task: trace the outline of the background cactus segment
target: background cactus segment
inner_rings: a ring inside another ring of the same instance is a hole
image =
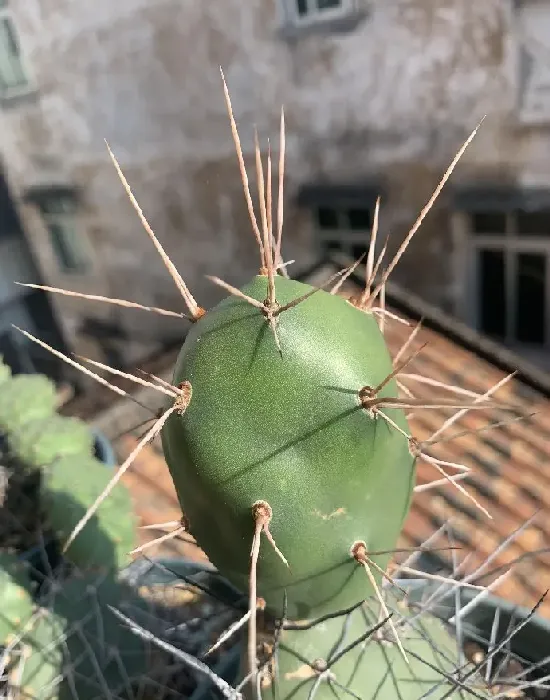
[[[53,681],[59,676],[62,660],[62,646],[59,641],[63,634],[63,626],[60,619],[46,611],[36,608],[31,594],[32,586],[26,566],[13,554],[0,553],[0,596],[1,602],[0,625],[0,661],[5,669],[5,673],[10,689],[16,692],[16,696],[31,700],[51,697]]]
[[[66,678],[60,686],[58,696],[59,700],[99,700],[105,698],[136,697],[132,690],[144,675],[147,667],[146,648],[142,641],[130,632],[127,627],[121,625],[108,606],[125,609],[146,609],[147,605],[128,587],[111,576],[103,577],[96,574],[74,575],[69,580],[53,583],[51,591],[43,603],[54,616],[65,621],[65,654],[63,674]],[[76,695],[71,687],[71,682],[76,690]]]
[[[39,609],[28,628],[22,635],[16,651],[18,657],[15,661],[10,678],[10,684],[19,688],[19,696],[25,700],[53,700],[60,697],[60,688],[64,682],[63,672],[64,656],[64,643],[66,639],[66,620],[49,610]]]
[[[5,382],[11,378],[12,374],[10,366],[4,363],[2,354],[0,356],[0,384]]]
[[[194,394],[184,415],[172,414],[163,431],[164,453],[185,515],[189,518],[191,531],[217,568],[241,590],[247,590],[254,525],[251,506],[258,500],[266,500],[274,511],[270,529],[276,543],[290,564],[289,569],[265,539],[258,564],[258,592],[272,609],[280,609],[284,586],[288,593],[288,616],[301,618],[347,607],[373,593],[363,569],[350,557],[350,549],[356,540],[364,540],[371,552],[387,552],[394,548],[410,503],[416,473],[406,437],[379,416],[370,414],[360,405],[358,393],[363,386],[378,387],[392,372],[392,362],[374,316],[360,311],[339,296],[320,291],[277,316],[276,332],[282,349],[279,353],[274,333],[261,310],[240,298],[228,297],[193,325],[183,346],[175,370],[174,385],[189,379]],[[282,306],[313,290],[311,286],[276,276],[276,299]],[[266,298],[267,278],[259,275],[240,291],[261,303]],[[384,413],[404,431],[408,430],[403,411],[384,407]],[[388,380],[377,396],[396,397],[395,383]],[[371,557],[384,569],[390,554]]]
[[[381,618],[364,604],[346,616],[326,620],[307,630],[286,630],[282,634],[277,655],[277,690],[280,698],[330,700],[336,697],[352,697],[382,700],[417,700],[425,696],[437,700],[444,697],[454,700],[464,697],[475,697],[467,690],[461,690],[453,680],[459,678],[455,673],[460,666],[457,643],[451,636],[442,622],[435,618],[426,616],[402,627],[399,623],[415,613],[400,603],[388,604],[395,611],[394,622],[399,631],[400,640],[407,654],[407,662],[395,643],[388,640],[388,626],[364,639]],[[467,683],[468,689],[474,690],[477,697],[486,698],[482,678],[472,678]],[[272,682],[266,678],[264,687],[270,686]],[[384,641],[379,635],[384,632]]]
[[[102,493],[112,477],[112,473],[100,461],[86,455],[63,457],[54,461],[45,472],[43,482],[43,495],[50,525],[63,544],[88,509]],[[98,567],[119,568],[130,562],[129,552],[137,546],[137,525],[130,494],[123,484],[118,483],[87,525],[66,551],[66,557],[82,570]]]
[[[33,603],[30,591],[31,583],[26,567],[14,554],[2,552],[0,556],[0,646],[4,647],[8,645],[16,630],[21,629],[31,616],[33,609]]]
[[[14,430],[9,436],[9,445],[18,458],[28,466],[35,468],[45,467],[53,462],[56,458],[79,455],[93,457],[93,436],[88,426],[82,421],[76,418],[62,416],[54,414],[48,418],[32,420]]]
[[[22,426],[32,420],[47,418],[55,412],[56,402],[55,385],[46,376],[38,375],[20,375],[7,379],[2,382],[0,393],[0,429],[8,433]]]

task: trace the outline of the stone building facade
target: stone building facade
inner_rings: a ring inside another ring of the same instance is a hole
[[[441,198],[397,268],[395,279],[430,301],[537,360],[550,346],[550,4],[549,0],[259,0],[157,0],[95,0],[92,4],[74,0],[0,0],[0,155],[27,240],[44,282],[54,286],[183,311],[178,293],[132,209],[107,154],[104,139],[109,142],[151,224],[200,303],[208,307],[221,296],[204,274],[216,274],[237,285],[257,270],[258,258],[248,217],[224,101],[219,66],[224,68],[254,189],[253,128],[257,127],[265,155],[270,136],[276,177],[280,107],[284,105],[287,125],[286,216],[284,258],[303,268],[335,249],[357,255],[368,239],[375,196],[382,194],[380,235],[395,250],[466,136],[485,114],[486,119]],[[183,333],[180,321],[58,296],[51,300],[63,335],[76,351],[98,357],[120,352],[119,335],[131,337],[121,357],[128,362]]]

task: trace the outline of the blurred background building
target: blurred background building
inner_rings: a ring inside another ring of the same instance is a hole
[[[380,241],[389,236],[389,253],[396,249],[467,135],[485,114],[483,126],[395,272],[393,281],[544,368],[550,365],[550,6],[548,0],[252,0],[165,0],[27,1],[0,0],[0,152],[3,178],[0,182],[0,352],[27,367],[40,358],[10,326],[15,323],[60,347],[127,365],[181,338],[187,328],[180,320],[37,292],[13,285],[13,281],[34,282],[184,311],[182,300],[137,218],[110,162],[103,139],[111,145],[150,223],[200,303],[208,308],[222,293],[204,275],[215,274],[236,285],[257,271],[258,256],[246,209],[218,68],[224,68],[254,189],[253,128],[257,125],[265,157],[270,137],[276,178],[280,108],[284,104],[287,128],[285,259],[297,259],[292,268],[305,268],[338,252],[357,257],[367,245],[376,196],[382,195]]]

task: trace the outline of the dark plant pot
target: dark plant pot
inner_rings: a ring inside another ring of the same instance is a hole
[[[524,607],[518,606],[497,596],[487,595],[472,604],[479,591],[471,588],[462,587],[451,590],[449,585],[442,589],[441,584],[407,579],[398,582],[409,592],[409,600],[413,603],[425,601],[436,591],[446,592],[430,607],[431,613],[448,623],[456,614],[458,608],[461,612],[458,623],[452,622],[453,628],[463,641],[472,643],[480,647],[485,651],[489,648],[491,639],[493,649],[506,642],[502,647],[502,655],[508,655],[509,659],[519,662],[524,668],[535,667],[531,675],[522,676],[522,682],[528,680],[532,681],[550,675],[550,621]],[[550,691],[542,689],[536,697],[550,698]],[[550,682],[546,681],[544,685],[548,687]]]
[[[92,428],[91,431],[94,437],[94,454],[96,458],[107,466],[114,468],[117,464],[117,459],[112,444],[104,434],[95,428]]]
[[[31,576],[39,585],[46,579],[57,569],[63,564],[63,558],[60,543],[54,538],[47,538],[44,542],[37,545],[24,552],[20,558],[30,565]],[[114,468],[117,463],[115,452],[110,442],[103,433],[94,428],[90,428],[94,438],[94,456],[109,468]]]
[[[247,611],[247,598],[216,572],[212,566],[183,558],[175,559],[138,559],[131,563],[121,574],[120,578],[136,590],[143,586],[170,585],[183,581],[209,591],[217,600],[222,601],[228,606],[242,608],[243,614]],[[237,685],[242,656],[240,645],[236,645],[227,651],[212,669],[215,674],[233,686]],[[212,682],[206,677],[199,677],[194,691],[187,700],[212,700],[219,697],[213,690]],[[147,627],[146,619],[143,627]]]

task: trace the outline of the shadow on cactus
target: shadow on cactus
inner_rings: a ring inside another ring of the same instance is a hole
[[[421,442],[410,433],[406,412],[445,408],[458,411],[440,429],[447,428],[467,411],[497,408],[515,413],[516,407],[496,403],[491,397],[511,376],[479,395],[465,397],[458,387],[448,387],[458,398],[415,399],[399,382],[399,375],[418,352],[410,350],[419,325],[393,359],[384,340],[385,323],[402,321],[385,308],[385,284],[476,132],[463,145],[393,259],[385,261],[386,245],[376,254],[379,207],[377,203],[366,265],[366,285],[360,294],[345,297],[341,286],[363,259],[330,280],[321,290],[290,279],[282,255],[285,127],[281,116],[278,200],[274,218],[271,153],[269,149],[266,175],[257,139],[256,154],[260,223],[256,218],[228,90],[224,82],[224,91],[250,218],[260,255],[260,273],[239,289],[216,277],[210,279],[230,295],[208,312],[198,304],[145,219],[111,150],[111,158],[131,201],[185,301],[191,326],[178,358],[172,384],[153,376],[139,378],[88,360],[93,365],[166,394],[168,407],[161,417],[151,416],[152,426],[70,536],[79,535],[142,447],[161,433],[166,461],[185,517],[173,532],[190,531],[221,574],[248,598],[248,611],[221,636],[226,641],[246,629],[246,647],[241,672],[233,687],[208,672],[200,659],[185,657],[185,662],[202,674],[226,697],[271,693],[280,700],[355,698],[362,700],[403,700],[487,697],[495,690],[491,675],[464,660],[460,630],[437,619],[433,605],[420,608],[409,600],[410,585],[386,573],[415,490],[415,468],[419,459],[430,463],[450,486],[462,491],[487,518],[491,516],[459,482],[467,467],[440,460],[431,453],[431,441]],[[183,314],[103,297],[105,302],[176,316]],[[166,644],[126,618],[134,632],[166,649]],[[47,291],[95,300],[99,298],[52,288]],[[59,356],[64,356],[24,330],[24,335]],[[443,578],[452,589],[468,584]],[[426,575],[408,567],[408,574]]]

